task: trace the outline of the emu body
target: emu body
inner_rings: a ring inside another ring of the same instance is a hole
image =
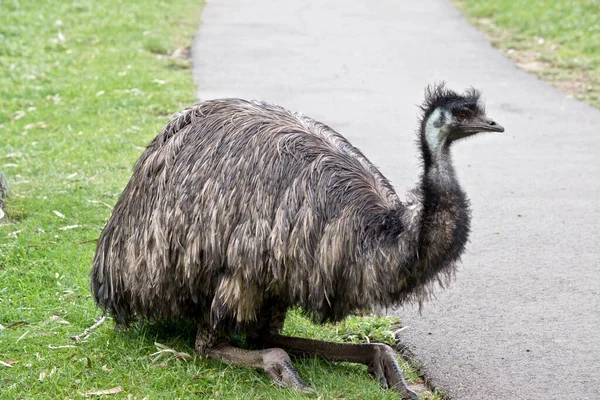
[[[424,168],[420,183],[403,204],[389,182],[359,150],[329,127],[310,118],[267,103],[230,99],[202,102],[176,115],[144,151],[98,242],[91,278],[91,289],[98,304],[113,315],[117,323],[126,325],[136,317],[151,319],[189,319],[198,323],[197,352],[223,361],[262,368],[279,384],[306,389],[282,348],[296,354],[315,354],[331,359],[366,363],[384,386],[393,387],[405,396],[415,397],[407,387],[391,350],[383,345],[336,345],[279,335],[287,308],[298,306],[319,320],[338,321],[358,310],[423,300],[436,279],[451,275],[468,239],[469,205],[454,176],[449,149],[451,142],[469,133],[451,124],[474,120],[488,122],[478,131],[503,129],[484,117],[474,90],[462,96],[438,86],[428,90],[419,134]],[[272,348],[250,351],[230,346],[226,338],[233,332],[241,332]]]

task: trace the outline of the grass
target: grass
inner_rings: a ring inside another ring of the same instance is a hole
[[[596,107],[600,107],[600,2],[593,0],[455,0],[458,6],[474,24],[484,31],[493,44],[525,70],[534,73],[555,86]]]
[[[0,5],[0,117],[0,166],[13,187],[0,226],[0,398],[76,398],[99,391],[113,389],[113,398],[250,398],[271,399],[311,397],[276,388],[262,372],[185,356],[193,353],[193,331],[185,326],[134,325],[129,331],[115,330],[111,320],[94,330],[85,341],[76,342],[69,337],[80,334],[102,316],[90,296],[87,282],[96,240],[129,176],[135,160],[172,114],[195,101],[189,61],[184,57],[199,21],[200,7],[199,0],[133,2],[108,0],[38,1],[1,0]],[[372,399],[398,398],[395,393],[381,389],[362,366],[328,363],[314,358],[295,361],[301,376],[325,398]],[[393,340],[389,333],[397,321],[386,318],[352,318],[338,326],[316,327],[294,311],[286,322],[286,333],[338,341]],[[419,380],[414,370],[406,366],[411,380]],[[156,341],[168,347],[157,354]]]

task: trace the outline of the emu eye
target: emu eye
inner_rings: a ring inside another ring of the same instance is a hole
[[[460,112],[460,113],[456,115],[457,119],[462,122],[463,121],[464,121],[468,118],[468,114],[465,112]]]

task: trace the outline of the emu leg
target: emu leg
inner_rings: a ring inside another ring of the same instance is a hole
[[[265,338],[266,343],[285,349],[291,354],[302,356],[318,356],[331,361],[338,361],[359,363],[367,365],[371,374],[378,378],[383,387],[392,389],[400,393],[405,399],[418,400],[418,395],[407,387],[403,373],[390,346],[378,343],[366,344],[343,344],[314,340],[285,336],[273,333]]]
[[[279,348],[272,348],[260,350],[248,350],[235,347],[230,344],[228,340],[222,340],[217,343],[207,331],[199,327],[196,339],[195,351],[199,354],[229,364],[241,366],[247,366],[264,370],[271,380],[272,380],[281,387],[286,387],[307,392],[314,392],[311,388],[304,383],[292,365],[289,355],[283,350]]]

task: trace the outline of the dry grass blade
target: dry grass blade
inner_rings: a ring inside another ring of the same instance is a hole
[[[80,226],[80,225],[75,224],[77,225],[72,225],[61,227],[60,226],[59,230],[64,231],[72,229],[74,229]]]
[[[70,325],[70,323],[59,316],[57,315],[52,315],[50,318],[43,322],[42,322],[41,326],[43,327],[49,324],[49,323],[56,322],[60,324],[66,325]]]
[[[94,238],[96,239],[92,239],[84,241],[78,242],[78,246],[79,245],[90,243],[97,242],[99,238]]]
[[[408,329],[409,327],[410,326],[406,326],[402,327],[398,329],[393,332],[393,336],[396,337],[402,332]]]
[[[16,343],[17,343],[23,339],[29,334],[30,330],[27,330],[26,332],[19,337],[16,341]]]
[[[56,373],[58,369],[55,365],[50,372],[51,373],[47,373],[47,371],[45,370],[40,373],[38,379],[40,382],[44,380],[47,377],[51,376],[55,373]]]
[[[7,235],[9,236],[13,236],[11,237],[17,238],[19,234],[23,232],[25,230],[21,229],[19,230],[17,230],[12,232]]]
[[[60,218],[64,219],[65,217],[65,215],[60,212],[56,210],[53,210],[53,213]]]
[[[123,391],[123,390],[122,386],[118,386],[113,388],[104,390],[100,390],[87,392],[82,394],[83,397],[90,397],[102,395],[108,395],[117,394]]]
[[[153,363],[157,362],[160,359],[164,357],[170,357],[174,356],[176,359],[191,360],[194,358],[187,353],[183,352],[179,352],[161,343],[155,342],[155,345],[158,351],[150,355],[150,357],[153,357],[152,360]]]
[[[83,333],[79,335],[71,336],[70,338],[78,342],[87,338],[92,331],[96,329],[100,326],[105,322],[106,318],[104,315],[101,319],[89,328],[85,329]]]
[[[105,206],[109,209],[111,210],[114,208],[105,202],[96,200],[86,200],[90,203],[95,204],[100,204]]]

